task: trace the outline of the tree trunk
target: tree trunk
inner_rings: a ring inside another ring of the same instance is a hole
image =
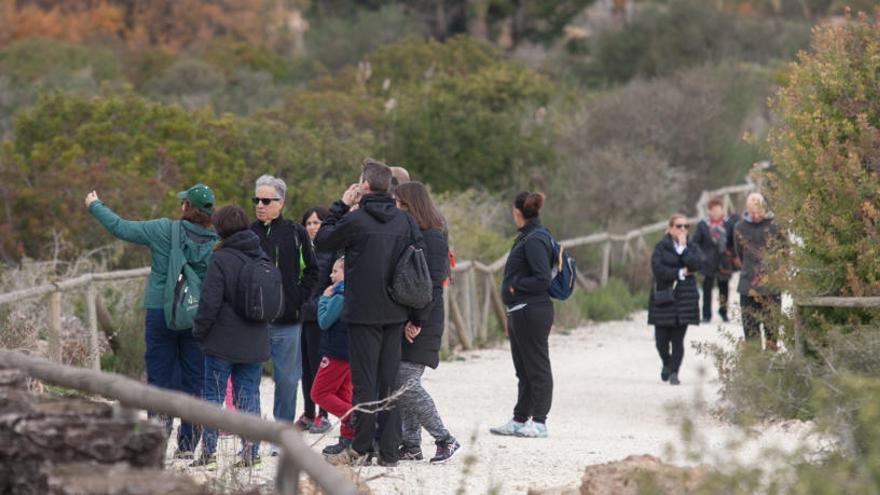
[[[488,39],[488,30],[486,18],[488,11],[488,4],[487,0],[467,0],[467,19],[468,33],[475,38]]]

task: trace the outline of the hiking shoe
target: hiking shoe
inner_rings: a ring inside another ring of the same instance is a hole
[[[233,468],[261,468],[261,458],[258,454],[256,455],[244,455],[240,456],[238,460],[234,463],[232,465]]]
[[[203,452],[202,455],[199,456],[188,466],[197,468],[202,467],[207,469],[212,470],[217,468],[217,456],[216,452],[211,453],[207,454]]]
[[[664,382],[668,381],[671,372],[668,367],[664,366],[661,371],[661,380]]]
[[[420,447],[409,447],[402,444],[399,449],[399,459],[402,461],[418,461],[423,460],[423,456],[422,451]]]
[[[435,456],[430,459],[428,463],[435,464],[444,463],[450,459],[460,450],[461,446],[454,438],[449,442],[438,443]]]
[[[281,450],[279,446],[273,444],[270,448],[270,452],[269,453],[270,457],[276,457],[280,455],[281,454]]]
[[[174,459],[185,460],[195,460],[195,453],[190,450],[183,450],[177,449],[174,454]]]
[[[547,429],[545,424],[536,422],[530,420],[523,428],[518,431],[517,436],[527,438],[546,438],[548,435]]]
[[[302,415],[294,422],[294,426],[298,428],[303,431],[308,431],[312,425],[314,421],[312,418],[309,418],[304,415]]]
[[[680,382],[678,378],[678,373],[673,372],[675,373],[671,373],[669,377],[669,381],[670,385],[680,385]]]
[[[347,439],[342,437],[339,437],[338,443],[326,446],[322,451],[325,456],[338,454],[344,450],[351,445],[351,439]]]
[[[516,436],[520,430],[521,430],[527,425],[524,423],[518,422],[514,420],[511,420],[503,425],[496,427],[490,428],[489,432],[496,435],[509,436]]]
[[[368,458],[367,454],[361,454],[356,451],[350,446],[348,446],[340,452],[336,454],[325,455],[326,461],[332,465],[364,466],[369,464]]]
[[[719,315],[724,323],[728,323],[730,321],[729,318],[726,313],[719,312]]]
[[[318,416],[310,426],[308,432],[314,434],[321,434],[325,433],[330,430],[331,426],[330,421],[326,418],[322,416]]]

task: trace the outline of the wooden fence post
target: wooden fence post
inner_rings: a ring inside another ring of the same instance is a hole
[[[89,281],[87,288],[87,301],[88,319],[89,341],[89,356],[91,369],[100,370],[100,360],[98,336],[97,305],[97,293],[94,281]]]
[[[506,310],[503,304],[499,290],[493,290],[490,292],[491,296],[492,306],[499,323],[504,334],[506,336],[508,332],[507,325]]]
[[[608,282],[610,270],[611,241],[609,238],[603,245],[603,250],[602,265],[600,277],[600,285],[605,286]]]
[[[803,356],[804,352],[804,344],[802,330],[801,308],[796,300],[793,303],[793,310],[794,342],[794,352],[799,356]]]
[[[49,359],[60,364],[62,360],[61,337],[61,298],[62,294],[60,290],[56,290],[50,294],[49,305],[49,318],[48,341],[48,345]]]
[[[475,291],[475,285],[473,282],[474,267],[472,263],[471,265],[463,275],[464,283],[463,317],[469,335],[472,342],[477,333],[475,330],[474,307],[473,302],[476,296]]]
[[[488,329],[489,325],[489,314],[491,310],[491,292],[495,290],[493,280],[491,273],[487,272],[484,275],[484,291],[483,306],[480,315],[480,338],[483,343],[487,342],[489,337],[489,333]]]

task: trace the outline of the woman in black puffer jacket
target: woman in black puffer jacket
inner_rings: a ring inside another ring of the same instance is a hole
[[[430,460],[431,464],[445,462],[459,450],[460,445],[445,427],[432,398],[422,386],[421,378],[426,366],[433,368],[438,367],[444,320],[443,285],[449,273],[448,243],[443,220],[424,185],[418,182],[407,182],[396,186],[395,197],[398,208],[411,214],[422,231],[427,261],[433,285],[433,299],[425,308],[411,311],[405,327],[401,361],[398,378],[398,386],[408,387],[399,399],[402,424],[400,460],[422,460],[421,443],[421,427],[425,428],[435,440],[436,454]]]
[[[662,361],[661,379],[673,385],[679,385],[678,373],[684,354],[684,338],[688,325],[700,323],[699,304],[699,295],[694,275],[701,268],[703,259],[699,247],[688,239],[689,224],[686,216],[677,213],[669,219],[666,235],[655,246],[651,260],[653,284],[649,300],[648,323],[655,326],[655,342]],[[672,300],[664,301],[662,295],[672,288]]]

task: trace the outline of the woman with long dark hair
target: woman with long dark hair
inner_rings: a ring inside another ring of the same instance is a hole
[[[690,225],[686,216],[681,214],[675,214],[669,219],[666,234],[656,245],[652,254],[651,263],[653,278],[649,301],[648,323],[655,326],[655,344],[662,361],[661,380],[667,381],[672,385],[680,385],[678,374],[684,353],[684,338],[688,325],[700,323],[699,304],[699,296],[694,274],[701,268],[703,259],[699,246],[687,238]]]
[[[460,448],[460,444],[445,427],[432,398],[422,385],[421,379],[426,366],[436,368],[439,363],[439,354],[444,326],[443,284],[449,273],[448,245],[443,218],[434,204],[427,189],[421,182],[406,182],[398,185],[395,190],[395,199],[398,208],[412,215],[424,238],[427,262],[433,285],[433,300],[424,308],[410,312],[409,320],[405,326],[401,362],[398,377],[398,387],[407,387],[399,399],[402,425],[400,460],[422,460],[421,429],[425,428],[435,440],[436,454],[430,459],[430,463],[442,463],[450,459]]]
[[[549,354],[549,334],[554,320],[554,310],[548,291],[552,277],[552,249],[550,237],[540,223],[539,213],[544,201],[544,194],[524,191],[516,195],[512,212],[514,221],[520,232],[511,249],[506,262],[501,290],[503,303],[507,306],[508,332],[514,366],[518,380],[518,399],[513,411],[513,418],[503,425],[489,429],[492,434],[537,438],[547,436],[546,419],[552,403],[553,380]]]
[[[319,252],[315,251],[318,264],[318,282],[312,295],[302,306],[301,312],[303,320],[301,339],[302,359],[302,392],[304,400],[304,412],[296,424],[302,429],[314,433],[325,433],[332,426],[327,418],[327,411],[319,410],[311,397],[311,389],[321,361],[320,345],[321,333],[317,320],[317,300],[321,295],[323,288],[330,284],[330,273],[336,257],[334,252]],[[312,243],[322,222],[329,214],[329,209],[319,206],[315,206],[307,209],[302,217],[301,223],[305,228]]]

